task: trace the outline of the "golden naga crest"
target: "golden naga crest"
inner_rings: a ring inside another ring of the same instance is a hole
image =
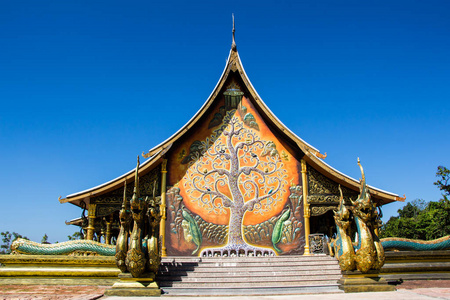
[[[338,259],[342,271],[352,271],[357,270],[363,273],[367,273],[371,270],[380,270],[384,264],[385,258],[384,251],[378,236],[378,229],[381,225],[380,216],[377,210],[377,205],[372,201],[369,188],[367,186],[363,168],[358,157],[358,164],[361,170],[362,178],[360,181],[360,193],[357,199],[354,201],[350,199],[351,204],[347,209],[341,189],[339,185],[340,195],[340,203],[338,209],[334,211],[334,216],[337,232],[336,238],[332,239],[329,245],[330,253]],[[352,218],[356,224],[357,232],[351,232],[351,227]],[[351,241],[354,234],[357,238],[357,242]]]
[[[161,247],[159,231],[159,226],[161,217],[160,201],[155,197],[156,187],[156,180],[153,185],[153,197],[141,198],[139,194],[139,179],[138,175],[140,163],[138,159],[135,175],[135,182],[133,196],[129,202],[126,196],[126,181],[124,184],[124,191],[122,207],[120,214],[120,220],[121,224],[116,246],[116,253],[115,257],[117,267],[124,273],[131,273],[131,277],[138,278],[144,277],[149,278],[154,278],[161,261]]]

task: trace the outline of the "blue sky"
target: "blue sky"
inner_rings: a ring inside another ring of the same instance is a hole
[[[369,184],[397,194],[406,194],[408,202],[415,199],[438,200],[441,192],[433,185],[438,164],[450,167],[449,149],[450,75],[450,1],[438,1],[158,1],[12,1],[0,0],[0,191],[2,213],[0,231],[16,231],[38,242],[46,232],[51,242],[64,240],[77,229],[63,222],[80,216],[81,211],[71,204],[59,204],[58,198],[108,181],[132,169],[137,155],[160,143],[184,125],[206,100],[220,77],[231,46],[231,13],[235,13],[237,47],[246,72],[261,97],[282,122],[304,140],[329,155],[325,161],[338,170],[355,178],[361,177],[355,160],[360,157]],[[385,220],[404,205],[395,203],[384,207]]]

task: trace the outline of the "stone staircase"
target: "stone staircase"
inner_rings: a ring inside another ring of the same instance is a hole
[[[280,256],[258,257],[167,257],[163,258],[159,273],[156,279],[165,296],[189,296],[202,295],[209,296],[246,295],[283,295],[321,293],[343,293],[339,290],[337,282],[342,276],[337,262],[334,258],[324,255],[313,255],[311,256]]]

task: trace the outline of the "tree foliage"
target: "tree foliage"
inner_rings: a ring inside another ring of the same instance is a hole
[[[75,232],[71,235],[67,236],[68,238],[68,240],[78,240],[83,239],[83,235],[79,232]]]
[[[11,252],[11,248],[10,247],[12,242],[19,238],[28,239],[28,238],[19,234],[15,232],[14,232],[4,231],[6,232],[1,232],[0,235],[2,240],[2,244],[0,246],[0,254],[8,254]]]
[[[45,233],[41,240],[41,243],[46,243],[47,245],[48,241],[48,235]]]
[[[450,195],[450,170],[443,166],[439,166],[436,175],[439,179],[435,182],[434,181],[434,185],[437,185],[442,192],[443,190],[443,194],[444,198],[445,198]]]
[[[443,198],[438,201],[431,201],[427,203],[423,200],[418,199],[408,203],[401,209],[398,210],[398,216],[390,218],[387,223],[383,224],[380,230],[380,238],[391,237],[399,237],[412,239],[431,240],[450,235],[450,201],[448,197],[450,193],[450,170],[440,165],[436,174],[438,179],[434,184],[438,186],[443,192]]]

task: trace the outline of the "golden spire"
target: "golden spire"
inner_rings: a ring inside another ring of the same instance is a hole
[[[232,14],[233,27],[232,32],[232,49],[233,51],[237,51],[237,49],[235,41],[235,25],[234,14]]]

